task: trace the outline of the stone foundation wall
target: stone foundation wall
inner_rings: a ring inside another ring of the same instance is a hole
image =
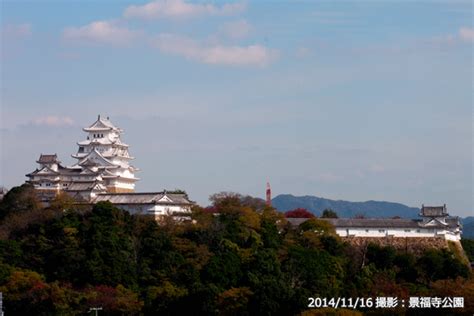
[[[426,250],[431,248],[442,249],[449,249],[447,240],[443,238],[427,238],[419,237],[415,238],[393,237],[386,237],[382,238],[372,237],[343,237],[342,240],[359,249],[363,251],[369,243],[372,243],[381,246],[391,246],[400,251],[412,253],[416,255],[421,255]],[[454,242],[458,243],[462,250],[462,247],[459,242]]]

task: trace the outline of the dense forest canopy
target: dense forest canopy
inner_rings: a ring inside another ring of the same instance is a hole
[[[312,310],[308,308],[308,297],[366,297],[389,296],[404,298],[411,296],[464,297],[466,308],[445,310],[400,309],[345,311],[345,315],[360,315],[361,311],[368,315],[436,315],[463,314],[474,311],[474,283],[467,264],[449,250],[427,249],[422,256],[398,252],[391,248],[369,244],[363,255],[340,239],[328,222],[313,217],[298,227],[290,227],[283,214],[263,205],[260,201],[234,194],[220,193],[212,196],[212,208],[193,207],[192,221],[179,223],[167,218],[160,223],[144,215],[131,215],[104,201],[91,207],[75,205],[68,196],[59,196],[46,210],[36,201],[30,187],[25,185],[10,191],[0,205],[0,290],[4,296],[4,309],[7,315],[78,315],[87,313],[90,307],[102,307],[101,315],[173,315],[182,314],[209,315],[259,315],[328,314],[330,310]]]

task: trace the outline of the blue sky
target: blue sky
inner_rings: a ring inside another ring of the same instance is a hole
[[[72,164],[77,141],[84,138],[81,128],[93,122],[100,112],[125,130],[124,140],[130,144],[135,163],[141,170],[137,189],[141,191],[182,188],[201,204],[207,204],[208,195],[225,190],[263,197],[266,180],[271,183],[274,194],[316,195],[336,199],[398,201],[412,206],[447,203],[451,212],[463,216],[472,215],[473,195],[472,58],[474,37],[472,1],[271,1],[245,2],[162,0],[156,1],[1,1],[1,154],[0,183],[8,187],[22,183],[40,153],[58,153],[65,164]]]

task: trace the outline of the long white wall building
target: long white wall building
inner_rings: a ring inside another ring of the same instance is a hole
[[[380,238],[387,237],[420,238],[442,238],[453,241],[458,241],[461,239],[462,227],[458,217],[450,217],[446,209],[446,205],[438,207],[423,206],[420,213],[420,219],[406,219],[398,218],[394,219],[372,218],[321,218],[332,224],[335,228],[336,233],[341,237],[376,237]],[[295,218],[287,218],[292,225],[298,225],[309,219]]]

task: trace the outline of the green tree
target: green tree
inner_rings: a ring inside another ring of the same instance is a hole
[[[334,210],[330,209],[325,209],[322,213],[321,217],[324,218],[338,218],[338,216],[336,212]]]
[[[23,185],[11,188],[7,193],[0,202],[0,222],[7,216],[10,214],[26,211],[33,210],[37,210],[42,207],[40,202],[37,197],[34,187],[30,184],[23,184]]]

